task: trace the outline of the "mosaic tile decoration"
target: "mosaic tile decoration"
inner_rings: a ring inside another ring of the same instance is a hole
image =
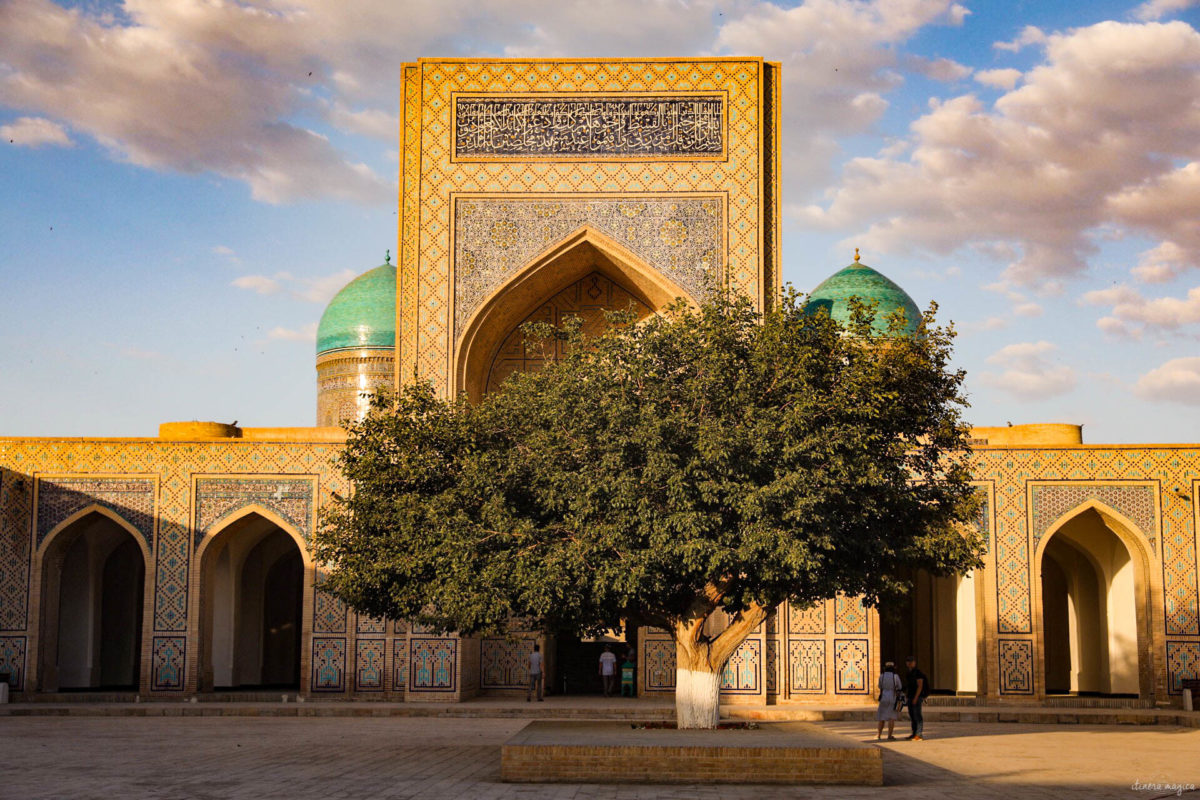
[[[408,685],[408,642],[404,639],[393,639],[392,688],[394,692],[403,692]]]
[[[585,226],[593,227],[622,245],[698,299],[705,296],[709,285],[721,286],[722,271],[724,196],[714,195],[697,197],[632,195],[612,198],[539,197],[535,198],[457,198],[455,202],[454,254],[454,334],[456,341],[481,303],[545,250]]]
[[[6,672],[10,674],[9,682],[11,691],[23,691],[25,687],[26,657],[26,636],[0,636],[0,672]]]
[[[743,641],[730,657],[722,672],[720,690],[729,694],[756,694],[760,693],[762,660],[761,642],[755,639],[748,639]]]
[[[384,683],[386,671],[386,640],[381,638],[377,639],[356,639],[356,654],[355,685],[356,691],[376,692],[384,690]]]
[[[408,621],[404,620],[393,620],[393,633],[399,635],[408,633],[409,628]]]
[[[728,242],[721,257],[728,283],[753,297],[761,296],[758,285],[762,258],[759,219],[763,212],[762,99],[762,64],[756,60],[720,60],[702,61],[573,61],[566,65],[534,61],[421,61],[412,72],[405,68],[402,156],[401,238],[403,243],[400,281],[402,337],[398,381],[409,381],[414,375],[440,388],[448,387],[454,323],[450,293],[453,215],[449,200],[453,193],[598,193],[729,192]],[[634,92],[725,92],[729,160],[567,162],[560,160],[453,163],[454,96],[459,94],[624,93]]]
[[[453,151],[455,161],[475,157],[483,159],[546,158],[561,160],[577,157],[587,160],[610,157],[643,159],[661,157],[724,157],[725,128],[724,95],[656,95],[603,97],[553,96],[455,96],[454,101]]]
[[[825,601],[820,601],[806,608],[798,608],[788,603],[788,634],[808,634],[825,632]]]
[[[1051,525],[1065,514],[1093,499],[1119,512],[1133,522],[1150,543],[1152,550],[1157,549],[1155,544],[1159,527],[1155,488],[1149,485],[1059,485],[1034,483],[1030,489],[1032,502],[1031,525],[1035,550]]]
[[[834,669],[836,678],[835,693],[840,694],[869,694],[868,677],[870,668],[869,645],[867,639],[834,639]]]
[[[452,692],[456,690],[457,640],[449,638],[422,638],[410,638],[409,677],[409,691],[418,692]]]
[[[1173,694],[1182,694],[1182,680],[1187,679],[1195,680],[1200,678],[1200,642],[1174,641],[1167,641],[1166,646],[1168,682],[1168,693]]]
[[[152,664],[151,687],[152,691],[183,691],[185,686],[186,636],[153,636],[152,641]]]
[[[0,468],[0,631],[21,631],[26,629],[27,601],[31,555],[29,523],[34,482],[17,472]]]
[[[790,689],[792,693],[824,694],[826,666],[825,653],[826,643],[824,639],[794,639],[789,642],[789,663]]]
[[[480,689],[523,689],[527,687],[529,679],[528,666],[535,640],[527,638],[513,639],[506,637],[484,637],[480,644]]]
[[[767,694],[778,694],[779,681],[778,678],[780,666],[779,651],[779,640],[769,637],[766,641],[766,690]]]
[[[114,477],[54,477],[37,478],[37,527],[36,546],[40,547],[51,531],[74,514],[92,505],[100,505],[116,514],[136,529],[152,553],[154,548],[155,482],[152,478]]]
[[[360,614],[356,614],[356,633],[386,633],[387,627],[387,621],[381,618],[376,618],[366,617]]]
[[[311,690],[315,692],[344,692],[346,687],[345,679],[347,642],[345,638],[325,637],[313,637],[312,638],[312,667]]]
[[[989,487],[991,486],[990,482],[983,485],[976,483],[977,489],[977,495],[981,501],[978,513],[975,519],[975,527],[983,539],[985,552],[991,549],[991,503]]]
[[[342,600],[318,588],[314,595],[314,613],[313,629],[314,633],[347,633],[347,625],[348,607]]]
[[[644,686],[649,690],[674,690],[676,683],[676,648],[674,642],[669,639],[648,639],[645,644]]]
[[[197,477],[196,482],[195,540],[193,545],[198,547],[204,537],[214,530],[222,520],[239,510],[251,505],[259,505],[274,512],[296,529],[307,541],[312,536],[314,483],[311,477],[264,476],[249,478],[223,476],[210,478]]]
[[[867,633],[867,626],[868,614],[860,596],[850,597],[839,594],[835,601],[835,633]]]
[[[1000,694],[1015,694],[1030,695],[1034,694],[1033,671],[1033,646],[1030,640],[1013,640],[999,639],[1000,674]]]

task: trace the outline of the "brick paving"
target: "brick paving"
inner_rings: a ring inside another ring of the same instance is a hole
[[[1161,726],[1107,726],[1000,723],[942,723],[930,727],[928,740],[918,743],[900,741],[884,745],[885,787],[861,787],[511,785],[499,782],[501,743],[527,724],[522,719],[385,718],[278,718],[0,717],[0,798],[105,798],[194,798],[202,800],[233,798],[428,798],[641,800],[648,797],[688,800],[799,798],[1046,798],[1120,798],[1142,800],[1176,795],[1171,791],[1133,789],[1134,783],[1200,784],[1200,730]],[[873,741],[875,727],[867,722],[818,722],[821,729]]]

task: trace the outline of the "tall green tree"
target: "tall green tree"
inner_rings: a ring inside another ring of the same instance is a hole
[[[939,574],[969,570],[979,564],[966,434],[961,418],[963,373],[950,368],[952,330],[936,327],[932,307],[914,334],[905,335],[900,317],[884,335],[871,328],[872,308],[855,304],[848,327],[806,307],[802,297],[790,292],[772,310],[759,314],[745,298],[720,297],[695,310],[679,304],[638,324],[619,319],[606,333],[585,339],[578,323],[527,328],[527,336],[567,338],[567,356],[537,372],[514,375],[480,403],[440,399],[428,385],[410,385],[351,428],[340,465],[355,491],[328,508],[315,540],[315,555],[332,569],[325,587],[365,614],[397,618],[418,617],[435,626],[465,634],[501,630],[516,617],[556,631],[588,634],[634,619],[670,631],[677,649],[677,719],[681,727],[713,727],[717,721],[720,674],[736,647],[784,600],[804,606],[845,592],[874,603],[903,589],[904,570],[918,566]]]

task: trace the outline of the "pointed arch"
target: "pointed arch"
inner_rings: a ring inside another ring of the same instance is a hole
[[[72,527],[76,522],[93,513],[98,514],[109,519],[125,530],[134,538],[142,552],[148,571],[151,567],[152,553],[150,547],[142,533],[131,523],[118,513],[106,506],[98,503],[93,503],[69,516],[49,531],[43,539],[35,555],[35,570],[40,568],[40,561],[45,555],[55,538],[64,531]]]
[[[650,308],[658,310],[680,297],[693,306],[698,306],[698,299],[609,236],[590,226],[585,225],[538,255],[509,280],[485,299],[466,324],[457,345],[452,388],[455,395],[466,392],[470,399],[477,401],[483,396],[490,364],[504,339],[541,302],[593,272],[601,272]]]
[[[1035,555],[1035,560],[1040,563],[1041,554],[1050,538],[1069,522],[1090,510],[1094,510],[1105,522],[1108,527],[1125,545],[1132,556],[1139,555],[1144,562],[1148,571],[1155,558],[1154,551],[1144,531],[1127,516],[1097,498],[1089,498],[1063,514],[1048,526],[1038,539]]]
[[[258,515],[280,528],[294,540],[300,551],[306,570],[310,570],[315,564],[309,551],[306,539],[293,524],[274,511],[259,503],[250,503],[223,517],[211,526],[210,532],[206,533],[196,548],[193,569],[198,570],[206,552],[215,540],[228,530],[232,525],[249,516]]]

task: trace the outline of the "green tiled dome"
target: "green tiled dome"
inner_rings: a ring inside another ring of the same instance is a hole
[[[876,270],[856,260],[819,284],[812,292],[806,306],[810,312],[825,310],[843,326],[850,321],[849,297],[857,297],[864,303],[877,302],[876,315],[872,323],[873,330],[879,333],[886,333],[888,329],[888,318],[895,309],[903,310],[907,321],[904,332],[911,333],[915,331],[921,316],[919,309],[910,296],[897,284]]]
[[[388,262],[361,275],[342,288],[325,309],[318,327],[316,351],[318,355],[335,350],[349,348],[395,348],[396,298],[396,268]]]

